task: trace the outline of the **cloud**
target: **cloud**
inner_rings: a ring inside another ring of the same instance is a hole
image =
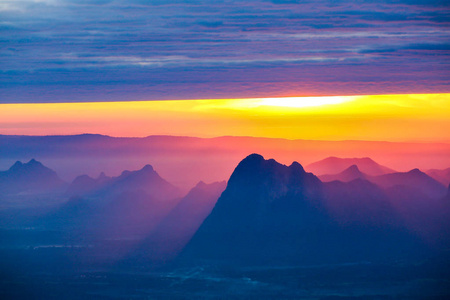
[[[50,101],[59,101],[60,90],[70,91],[76,100],[86,96],[92,101],[101,98],[100,90],[114,91],[119,99],[126,100],[137,97],[192,97],[203,93],[194,89],[201,88],[213,95],[229,90],[230,96],[250,92],[265,93],[258,87],[265,86],[267,96],[275,96],[293,92],[292,86],[317,85],[313,90],[320,90],[322,85],[335,84],[349,87],[352,83],[360,90],[371,90],[378,81],[380,88],[390,82],[389,89],[408,80],[400,77],[415,78],[418,89],[428,90],[433,87],[440,91],[448,86],[450,75],[442,70],[448,67],[449,13],[438,0],[433,6],[421,1],[317,1],[223,0],[217,1],[195,0],[119,0],[109,1],[68,0],[16,1],[0,0],[0,27],[2,47],[0,53],[3,58],[0,74],[0,102],[31,101],[48,97]],[[368,80],[354,70],[362,70],[372,74]],[[279,88],[268,88],[270,79],[279,84]],[[262,86],[260,73],[268,73]],[[342,93],[341,89],[336,88],[336,93]],[[406,74],[395,69],[411,72]]]

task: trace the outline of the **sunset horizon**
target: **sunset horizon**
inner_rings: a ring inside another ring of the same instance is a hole
[[[450,120],[450,94],[407,94],[403,95],[326,96],[322,97],[288,97],[266,98],[227,99],[173,100],[155,101],[100,102],[13,104],[0,104],[1,129],[3,134],[28,135],[69,135],[86,133],[101,134],[118,137],[143,137],[153,135],[187,136],[207,138],[223,136],[248,136],[274,138],[314,140],[356,140],[402,142],[450,142]],[[214,127],[207,126],[213,123]]]
[[[450,0],[54,0],[0,0],[0,300],[170,299],[177,300],[204,299],[395,300],[450,299]]]

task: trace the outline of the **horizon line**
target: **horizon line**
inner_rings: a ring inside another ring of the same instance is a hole
[[[206,139],[235,138],[261,139],[272,140],[296,141],[317,142],[351,142],[374,143],[388,143],[411,144],[450,144],[450,141],[398,141],[376,140],[356,140],[348,139],[342,140],[308,139],[293,139],[278,137],[250,136],[244,136],[228,135],[208,137],[192,136],[175,135],[161,134],[156,134],[144,136],[117,136],[95,133],[85,133],[63,134],[37,135],[33,135],[21,134],[17,135],[13,134],[4,134],[0,133],[0,136],[19,137],[67,137],[90,136],[95,136],[111,138],[118,139],[142,139],[154,137],[188,138],[195,139]]]

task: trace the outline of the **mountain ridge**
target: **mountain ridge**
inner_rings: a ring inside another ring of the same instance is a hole
[[[320,175],[341,173],[346,169],[353,165],[356,165],[360,171],[367,174],[372,176],[376,176],[396,172],[396,171],[387,167],[381,165],[377,163],[372,159],[368,157],[358,158],[342,158],[331,156],[319,161],[313,163],[306,166],[306,168],[315,174]]]
[[[403,217],[383,188],[365,179],[358,178],[346,183],[335,181],[323,184],[315,175],[306,172],[300,164],[296,163],[286,166],[257,154],[250,154],[239,163],[230,177],[227,187],[218,200],[211,213],[205,220],[178,258],[182,261],[219,261],[233,264],[256,265],[265,265],[356,262],[361,261],[394,261],[404,258],[418,258],[429,254],[428,246],[418,235],[406,228]]]

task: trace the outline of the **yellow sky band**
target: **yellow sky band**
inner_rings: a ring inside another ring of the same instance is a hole
[[[145,136],[159,134],[210,137],[227,135],[269,137],[296,139],[341,140],[368,140],[446,142],[450,141],[450,94],[410,94],[408,95],[376,95],[354,96],[266,98],[156,101],[63,103],[33,104],[0,104],[0,133],[5,134],[45,135],[62,134],[97,133],[115,136]]]

